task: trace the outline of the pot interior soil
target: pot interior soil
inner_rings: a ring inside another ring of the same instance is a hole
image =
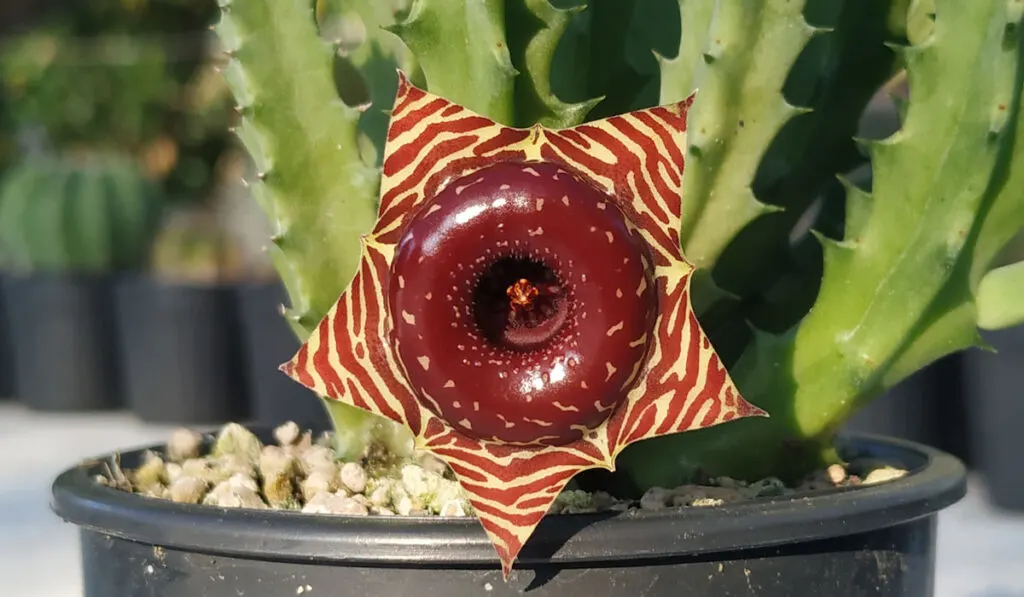
[[[116,456],[106,465],[105,473],[97,476],[96,482],[150,498],[220,507],[293,510],[314,514],[401,516],[473,516],[473,509],[448,466],[425,451],[401,460],[372,445],[359,461],[340,461],[333,450],[330,432],[315,437],[291,421],[274,429],[272,442],[265,444],[251,431],[235,422],[225,425],[214,435],[183,428],[174,431],[162,451],[147,451],[138,467],[122,469]],[[676,507],[706,507],[776,496],[798,496],[889,481],[909,474],[906,468],[874,458],[856,458],[817,472],[792,487],[773,477],[750,483],[726,477],[702,479],[694,483],[672,488],[655,487],[647,490],[639,500],[622,499],[604,491],[583,491],[571,482],[552,506],[551,515],[633,510],[661,510]]]

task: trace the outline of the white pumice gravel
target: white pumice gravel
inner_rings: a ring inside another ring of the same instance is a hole
[[[320,434],[314,442],[313,434],[290,421],[272,430],[273,442],[264,445],[254,433],[235,422],[223,426],[208,445],[203,434],[184,428],[173,430],[163,450],[143,453],[140,464],[132,471],[115,465],[109,476],[100,476],[96,482],[118,490],[133,491],[148,498],[169,500],[180,503],[233,508],[284,509],[310,514],[353,516],[426,516],[463,517],[474,516],[473,506],[448,466],[433,454],[417,452],[407,459],[381,458],[382,448],[373,445],[362,458],[343,462],[335,453],[332,433]],[[584,492],[571,485],[560,493],[548,512],[553,515],[582,514],[603,511],[623,512],[633,509],[656,511],[682,507],[717,507],[745,500],[763,499],[844,487],[890,482],[905,476],[908,472],[883,462],[864,460],[846,465],[834,464],[817,472],[792,488],[772,477],[751,482],[721,477],[671,488],[652,487],[636,500],[619,499],[606,492]]]

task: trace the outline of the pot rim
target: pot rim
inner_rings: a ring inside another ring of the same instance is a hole
[[[840,438],[841,444],[860,455],[899,461],[911,471],[902,478],[874,485],[758,499],[709,507],[684,507],[655,511],[640,511],[546,516],[517,559],[517,567],[553,562],[563,564],[662,559],[777,546],[862,533],[903,524],[931,515],[959,501],[966,493],[966,469],[958,459],[939,450],[913,442],[874,435],[858,434]],[[64,520],[89,531],[154,546],[219,555],[279,561],[298,561],[355,565],[495,565],[499,558],[476,518],[318,515],[291,511],[228,508],[182,504],[131,494],[98,484],[92,479],[107,456],[66,469],[53,481],[51,509]],[[126,461],[138,457],[145,448],[120,453]]]

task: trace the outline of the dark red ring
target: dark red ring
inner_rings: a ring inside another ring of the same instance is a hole
[[[467,435],[516,443],[541,441],[561,445],[602,424],[622,401],[645,360],[658,306],[647,245],[630,227],[613,200],[595,186],[555,164],[532,162],[492,164],[448,184],[436,197],[429,199],[407,226],[397,248],[388,290],[394,328],[392,338],[415,391],[425,406]],[[557,280],[550,302],[529,302],[540,310],[516,316],[496,334],[486,334],[489,324],[481,313],[500,313],[504,305],[503,287],[521,273],[530,278],[530,287],[546,284],[545,269]],[[479,300],[482,279],[493,286],[487,302]],[[494,269],[500,261],[508,271]]]

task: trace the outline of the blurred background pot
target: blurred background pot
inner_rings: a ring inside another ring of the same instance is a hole
[[[16,3],[20,8],[0,11],[15,19],[4,21],[4,52],[0,53],[0,170],[4,170],[4,192],[0,201],[0,271],[18,278],[8,291],[19,319],[12,328],[14,360],[20,370],[29,366],[28,380],[19,380],[18,392],[25,401],[37,403],[43,394],[53,408],[77,395],[83,404],[98,404],[96,392],[83,385],[57,395],[45,388],[58,380],[40,378],[28,364],[47,362],[47,373],[113,387],[123,364],[110,346],[119,337],[111,304],[114,288],[139,277],[165,206],[172,202],[204,202],[220,182],[215,173],[222,157],[236,151],[231,128],[233,102],[212,58],[221,51],[209,26],[218,6],[203,0],[176,0],[172,2],[68,3]],[[35,305],[22,294],[54,295],[61,286],[68,295]],[[111,390],[103,405],[123,402]]]
[[[278,366],[292,358],[299,348],[300,342],[280,311],[288,299],[285,290],[278,280],[241,284],[237,290],[242,326],[242,334],[251,408],[250,417],[256,424],[271,426],[292,420],[303,427],[318,431],[328,429],[330,424],[326,411],[318,397],[280,372]]]
[[[143,176],[134,160],[119,153],[93,152],[31,155],[6,173],[0,193],[0,246],[8,272],[4,293],[14,362],[15,394],[29,407],[44,410],[86,410],[112,408],[122,404],[117,382],[118,356],[115,349],[110,284],[112,276],[137,266],[144,256],[152,229],[160,216],[160,192]]]
[[[974,348],[966,354],[966,380],[972,406],[970,412],[971,446],[976,456],[977,467],[988,488],[988,498],[994,505],[1005,509],[1024,512],[1024,432],[1024,326],[984,334],[985,339],[998,352],[994,354]]]
[[[13,352],[13,337],[6,314],[4,294],[5,277],[4,272],[0,272],[0,401],[7,400],[13,397],[15,386]]]
[[[213,424],[244,418],[247,412],[239,338],[239,324],[234,299],[235,256],[212,214],[207,210],[183,210],[169,218],[155,240],[151,271],[143,275],[119,280],[115,288],[120,343],[124,356],[124,382],[128,403],[133,413],[146,423]]]
[[[965,368],[965,391],[970,399],[969,421],[971,447],[976,457],[977,467],[987,486],[989,500],[994,506],[1024,513],[1024,432],[1024,325],[991,332],[983,332],[982,336],[995,352],[972,348],[964,354]],[[997,266],[1024,261],[1024,232],[1010,243],[997,261]]]
[[[81,411],[104,410],[121,406],[121,395],[117,381],[117,358],[112,330],[112,315],[109,284],[107,278],[82,275],[36,273],[22,276],[9,275],[3,286],[6,311],[12,337],[16,339],[13,354],[14,359],[15,395],[28,408],[43,411]]]
[[[848,431],[874,433],[919,442],[953,454],[971,467],[974,462],[973,453],[968,437],[968,398],[974,402],[973,393],[965,392],[963,376],[964,355],[956,354],[939,360],[911,376],[871,402],[851,418],[846,427]]]
[[[244,416],[245,404],[239,371],[237,329],[230,288],[170,283],[148,277],[119,281],[116,287],[119,340],[124,356],[123,378],[129,407],[141,420],[154,423],[213,424]]]

